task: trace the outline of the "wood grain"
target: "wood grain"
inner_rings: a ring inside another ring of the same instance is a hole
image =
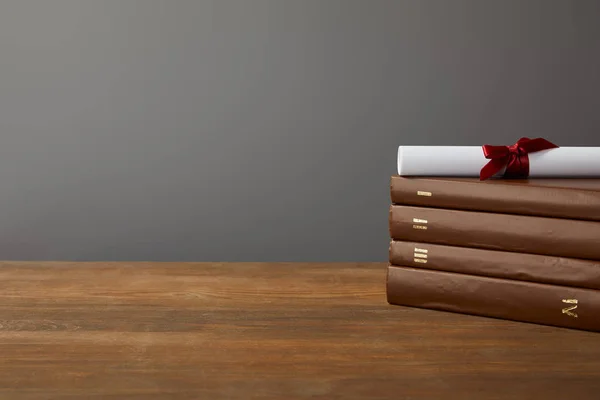
[[[0,399],[247,399],[251,398],[270,399],[513,399],[598,399],[600,388],[600,334],[388,305],[385,299],[385,263],[308,264],[280,263],[52,263],[2,262],[0,266]]]

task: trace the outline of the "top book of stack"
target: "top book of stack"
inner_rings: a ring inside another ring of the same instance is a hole
[[[594,221],[600,221],[600,178],[578,178],[564,179],[542,178],[520,179],[494,179],[481,181],[477,178],[447,177],[421,177],[392,175],[391,180],[391,202],[395,204],[460,210],[559,218]]]

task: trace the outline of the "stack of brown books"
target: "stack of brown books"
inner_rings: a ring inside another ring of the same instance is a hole
[[[387,299],[390,304],[423,308],[591,331],[600,331],[600,179],[529,179],[513,180],[501,179],[481,180],[477,178],[432,178],[395,176],[391,178],[391,203],[389,219],[390,243],[387,282]]]

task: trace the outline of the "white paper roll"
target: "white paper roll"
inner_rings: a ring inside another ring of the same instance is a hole
[[[481,146],[399,146],[397,164],[398,174],[402,176],[441,176],[464,177],[479,177],[480,171],[490,160],[485,158]],[[600,147],[560,147],[528,154],[529,160],[529,178],[559,178],[600,177]],[[505,171],[501,171],[495,176],[501,176]]]

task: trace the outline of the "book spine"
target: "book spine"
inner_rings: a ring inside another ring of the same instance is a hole
[[[478,183],[466,182],[459,182],[431,179],[410,178],[397,176],[392,176],[390,184],[391,203],[397,204],[452,209],[548,217],[600,221],[600,191],[570,188],[569,189],[552,187],[530,186],[506,183],[498,184],[491,182]]]
[[[392,240],[389,249],[389,264],[394,265],[400,265],[417,268],[508,279],[600,290],[600,263],[590,260],[489,250]]]
[[[388,266],[386,293],[388,304],[452,312],[567,328],[600,332],[600,291],[585,289],[461,274],[439,271],[418,269],[404,266]]]
[[[600,260],[600,222],[490,213],[395,205],[390,205],[389,230],[391,239],[454,246],[467,247],[583,259]]]

